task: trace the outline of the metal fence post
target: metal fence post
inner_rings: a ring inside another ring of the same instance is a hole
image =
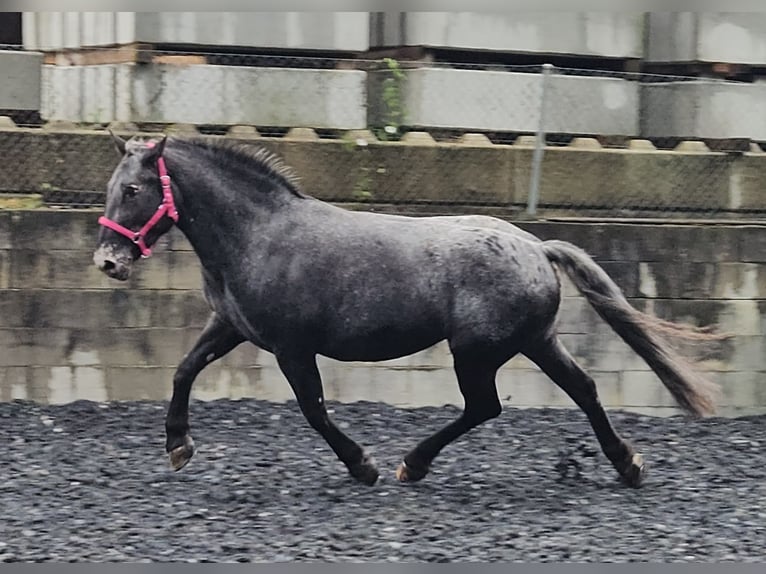
[[[540,172],[545,146],[545,135],[546,97],[549,87],[549,79],[553,69],[552,64],[544,64],[542,68],[540,96],[539,121],[536,136],[535,148],[533,154],[530,185],[528,197],[527,214],[531,216],[535,215],[539,198],[539,190]]]

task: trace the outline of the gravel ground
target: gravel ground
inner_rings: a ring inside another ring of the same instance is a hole
[[[445,449],[424,482],[406,485],[395,482],[394,471],[403,454],[417,441],[459,413],[455,407],[406,410],[376,403],[330,404],[337,422],[372,452],[380,467],[381,479],[373,488],[354,483],[323,441],[307,426],[295,403],[279,404],[251,400],[192,403],[192,430],[199,452],[179,474],[169,470],[164,453],[164,402],[102,403],[80,402],[58,407],[19,402],[0,404],[0,561],[527,561],[763,561],[766,553],[766,416],[692,421],[678,417],[667,419],[612,412],[614,424],[644,454],[649,471],[645,487],[635,490],[622,486],[599,448],[581,411],[505,409],[504,414]]]

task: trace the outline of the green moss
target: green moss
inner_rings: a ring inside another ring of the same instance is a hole
[[[22,210],[37,209],[45,207],[42,196],[35,194],[2,194],[0,197],[0,209],[5,210]]]

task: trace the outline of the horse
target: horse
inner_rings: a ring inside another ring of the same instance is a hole
[[[122,138],[109,132],[121,157],[108,182],[93,263],[111,279],[127,281],[137,260],[150,256],[155,242],[175,225],[188,240],[201,264],[203,294],[211,312],[199,337],[174,370],[172,395],[165,416],[165,449],[173,470],[183,469],[195,453],[188,413],[192,383],[204,368],[245,341],[273,354],[307,422],[326,442],[354,479],[371,486],[380,478],[374,457],[338,427],[326,409],[317,355],[340,361],[380,361],[410,355],[446,340],[464,404],[460,416],[417,443],[405,454],[394,475],[401,482],[417,482],[427,475],[440,452],[459,437],[502,413],[496,386],[496,371],[519,353],[530,359],[584,411],[604,455],[627,486],[641,487],[647,470],[642,456],[617,432],[600,402],[595,383],[563,345],[556,328],[562,294],[560,273],[565,273],[599,315],[652,369],[684,412],[696,417],[714,414],[717,388],[666,342],[663,334],[701,341],[720,338],[709,329],[666,321],[632,307],[615,282],[584,250],[564,240],[543,240],[508,222],[485,215],[419,217],[349,210],[309,195],[295,171],[265,148],[223,138],[159,136]]]

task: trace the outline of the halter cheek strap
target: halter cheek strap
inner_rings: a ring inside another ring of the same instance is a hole
[[[178,221],[178,214],[172,194],[171,185],[171,181],[165,165],[164,158],[160,156],[157,161],[159,176],[161,184],[163,197],[162,202],[155,213],[139,231],[132,231],[114,221],[103,216],[99,218],[98,223],[126,237],[138,246],[142,257],[146,258],[151,255],[151,249],[145,244],[145,239],[149,231],[166,215],[175,223]],[[146,145],[149,149],[155,147],[154,142],[150,142]]]

